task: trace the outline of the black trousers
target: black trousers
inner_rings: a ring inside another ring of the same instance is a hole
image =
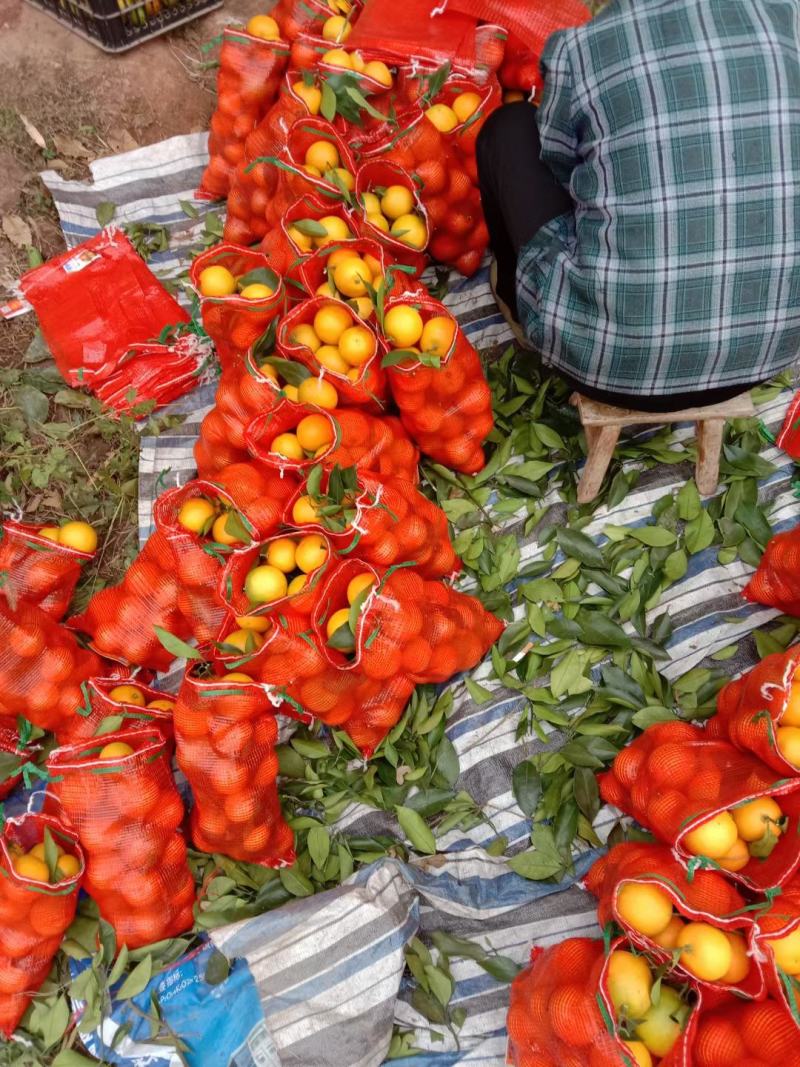
[[[575,209],[571,197],[540,157],[541,147],[535,108],[526,101],[503,105],[489,117],[477,139],[477,160],[483,207],[493,252],[497,262],[497,292],[517,320],[516,273],[519,253],[544,225],[556,217]],[[587,385],[559,370],[559,374],[573,388],[593,399],[617,406],[652,412],[666,412],[694,405],[719,403],[742,393],[758,383],[660,396],[648,396],[604,391]]]

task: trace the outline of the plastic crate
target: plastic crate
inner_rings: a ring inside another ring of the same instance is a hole
[[[224,0],[27,0],[32,6],[46,13],[107,52],[122,52],[221,6]]]

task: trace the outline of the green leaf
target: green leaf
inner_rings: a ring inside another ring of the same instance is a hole
[[[676,537],[675,533],[662,527],[656,526],[645,526],[640,528],[630,528],[630,535],[637,540],[650,547],[665,547],[674,544]]]
[[[411,1006],[430,1022],[439,1025],[444,1025],[446,1021],[446,1017],[444,1008],[435,997],[417,985],[413,990],[411,997]]]
[[[465,678],[465,685],[470,695],[475,702],[480,705],[491,699],[493,695],[492,691],[469,678]]]
[[[206,983],[212,986],[216,986],[222,984],[228,977],[230,973],[230,964],[227,958],[222,952],[215,950],[210,957],[206,968],[205,977]]]
[[[25,420],[29,425],[45,423],[49,410],[49,402],[47,397],[41,390],[26,384],[12,390],[12,397],[16,406],[20,409]]]
[[[679,518],[684,521],[689,521],[698,517],[702,509],[702,502],[694,480],[691,479],[682,486],[677,495],[676,500]]]
[[[179,200],[179,205],[184,214],[190,218],[195,219],[199,217],[199,212],[198,210],[191,201],[183,200]]]
[[[249,531],[245,525],[239,513],[233,509],[227,512],[225,524],[225,531],[229,536],[246,545],[250,544],[252,539]]]
[[[686,552],[679,548],[668,555],[663,565],[664,576],[672,582],[678,581],[686,574],[688,567],[688,560]]]
[[[96,215],[97,221],[100,227],[105,227],[112,221],[116,214],[117,209],[115,204],[111,202],[103,202],[96,206]]]
[[[673,721],[677,718],[674,711],[665,707],[656,705],[649,705],[636,712],[632,718],[632,721],[635,726],[643,730],[657,723]]]
[[[348,623],[342,623],[328,639],[327,643],[330,648],[345,652],[352,652],[355,648],[355,637],[353,631]]]
[[[42,1039],[45,1046],[49,1048],[61,1040],[69,1024],[70,1014],[67,998],[63,995],[58,997],[48,1011],[40,1027]]]
[[[273,290],[277,289],[279,282],[278,276],[274,271],[269,268],[260,267],[252,270],[240,276],[236,279],[237,287],[240,292],[249,285],[256,284],[261,284],[267,286]]]
[[[108,985],[112,986],[116,984],[122,976],[127,967],[129,958],[129,951],[126,945],[123,945],[117,958],[108,976]]]
[[[784,653],[784,646],[770,635],[762,630],[756,630],[754,636],[758,655],[762,659],[771,654],[780,653]]]
[[[84,1056],[72,1049],[64,1049],[52,1060],[51,1067],[97,1067],[97,1060]]]
[[[773,533],[772,527],[767,520],[761,508],[754,504],[741,503],[737,509],[734,517],[741,526],[745,528],[750,536],[761,548],[765,548]]]
[[[419,353],[406,349],[401,348],[388,351],[382,359],[381,366],[383,368],[393,367],[406,362],[413,363],[421,362]]]
[[[558,529],[556,533],[556,540],[563,553],[567,556],[589,566],[604,568],[605,564],[601,551],[589,537],[581,532],[567,527]]]
[[[191,660],[197,660],[202,659],[201,653],[195,648],[189,645],[170,632],[155,624],[153,628],[159,641],[165,649],[177,658],[183,658]]]
[[[273,367],[283,380],[288,384],[297,387],[305,380],[311,376],[311,372],[301,363],[277,357],[272,356],[263,361],[263,362]]]
[[[293,227],[306,236],[313,238],[323,238],[327,236],[327,230],[321,223],[313,219],[310,218],[298,220],[292,223]]]
[[[298,869],[297,864],[292,867],[280,869],[279,874],[280,881],[286,890],[294,897],[306,897],[314,894],[314,887],[310,880]]]
[[[726,661],[734,657],[738,651],[738,644],[731,644],[720,649],[711,655],[711,659],[717,661]]]
[[[123,983],[116,995],[115,1000],[128,1000],[136,996],[144,990],[150,981],[152,974],[153,964],[152,957],[148,955],[132,970]]]
[[[687,523],[684,535],[685,545],[690,554],[694,554],[705,549],[711,545],[715,536],[714,524],[706,510],[702,510],[696,518]]]
[[[436,846],[434,835],[420,815],[409,807],[403,806],[396,806],[395,811],[400,825],[404,833],[415,849],[419,852],[430,855],[435,854]]]
[[[539,803],[542,785],[541,775],[529,760],[520,763],[515,767],[512,776],[512,790],[515,800],[525,816],[531,818],[535,813]]]
[[[307,840],[307,845],[309,853],[314,864],[321,869],[324,867],[330,853],[331,843],[329,832],[323,826],[318,826],[309,830]]]
[[[320,106],[320,112],[327,121],[332,122],[336,114],[337,98],[331,87],[325,79],[321,83],[321,88],[322,96]]]
[[[538,603],[546,602],[553,603],[562,603],[564,596],[561,587],[557,582],[550,578],[540,578],[520,586],[520,591],[526,600]]]
[[[489,955],[477,961],[478,965],[492,977],[499,982],[510,983],[515,979],[523,968],[508,957],[500,955],[495,956]]]
[[[583,661],[578,651],[573,649],[562,657],[553,669],[550,676],[550,688],[553,696],[558,699],[566,694],[583,673]]]
[[[59,856],[57,847],[49,827],[45,826],[43,836],[45,863],[47,864],[50,881],[54,884],[60,880],[57,870]]]
[[[591,823],[597,815],[600,807],[600,800],[597,779],[594,771],[589,768],[579,767],[575,769],[573,788],[576,804],[581,812]]]
[[[529,880],[539,881],[553,877],[560,873],[563,867],[563,862],[559,855],[554,858],[544,855],[535,849],[531,849],[511,857],[508,862],[509,867],[516,873]]]
[[[424,966],[424,972],[428,980],[431,991],[442,1006],[446,1006],[449,1002],[452,996],[453,986],[451,979],[439,968],[430,964]]]
[[[614,648],[631,649],[631,639],[619,624],[600,612],[582,612],[577,620],[580,627],[582,640],[587,644]]]

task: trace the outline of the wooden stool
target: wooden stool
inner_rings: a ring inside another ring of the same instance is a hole
[[[641,424],[651,425],[693,421],[696,425],[698,452],[695,475],[698,490],[702,496],[712,495],[717,490],[724,424],[727,419],[753,417],[755,410],[749,393],[744,393],[722,403],[662,413],[644,412],[614,407],[574,393],[569,401],[577,407],[587,440],[588,454],[578,487],[578,503],[588,503],[596,498],[612,457],[622,428],[626,426]]]

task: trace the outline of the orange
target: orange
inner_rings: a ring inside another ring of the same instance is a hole
[[[375,193],[367,191],[361,194],[361,203],[366,214],[381,214],[381,202],[379,197]]]
[[[322,36],[324,40],[340,43],[346,41],[352,30],[350,22],[344,17],[340,15],[336,15],[328,18],[324,23],[322,29]]]
[[[13,866],[15,871],[20,877],[40,882],[49,883],[50,880],[48,867],[44,860],[30,854],[26,854],[13,859]]]
[[[268,363],[265,362],[259,366],[259,373],[273,382],[277,384],[278,382],[278,376],[274,367]]]
[[[59,528],[54,526],[43,526],[38,531],[38,536],[50,540],[58,542],[59,538]]]
[[[328,417],[320,414],[313,414],[303,418],[296,428],[296,438],[303,450],[310,452],[316,452],[319,448],[329,446],[334,440],[334,430]]]
[[[449,351],[456,333],[456,323],[446,316],[433,316],[425,325],[420,338],[420,347],[423,352],[436,354],[443,359]]]
[[[227,527],[228,517],[230,513],[226,511],[217,517],[212,527],[211,534],[212,540],[219,544],[228,545],[235,545],[242,544],[240,540],[228,532]]]
[[[424,112],[425,116],[433,125],[436,129],[443,133],[450,132],[459,125],[459,121],[458,117],[453,109],[447,105],[443,104],[434,104]]]
[[[274,290],[265,284],[255,283],[247,286],[241,290],[240,295],[242,298],[255,300],[266,299],[273,295]]]
[[[350,54],[343,49],[339,48],[335,48],[327,51],[321,57],[321,62],[325,63],[329,65],[352,70],[354,67]]]
[[[328,559],[328,547],[323,537],[317,534],[305,536],[297,545],[296,564],[301,571],[308,574],[319,568]]]
[[[299,574],[292,579],[288,586],[287,593],[288,596],[293,596],[302,591],[306,585],[307,581],[307,577],[306,574]]]
[[[359,254],[352,248],[343,247],[335,249],[327,255],[326,264],[328,271],[333,267],[343,260],[349,258],[359,258]]]
[[[126,757],[130,755],[134,754],[134,749],[126,743],[122,742],[110,742],[101,749],[96,758],[100,760],[113,760]]]
[[[304,459],[303,448],[295,433],[286,432],[278,435],[274,438],[270,447],[270,452],[282,456],[287,459],[297,461]]]
[[[245,654],[256,651],[263,643],[263,638],[256,632],[249,630],[239,629],[228,634],[221,643],[232,647]]]
[[[390,229],[389,223],[382,213],[378,212],[369,212],[366,217],[367,221],[372,225],[384,232],[389,233]]]
[[[287,590],[287,581],[285,573],[274,566],[264,564],[256,567],[249,571],[245,580],[245,593],[250,601],[254,603],[269,603],[285,597]],[[227,638],[225,643],[231,643]]]
[[[625,882],[619,890],[616,901],[616,909],[620,918],[636,931],[647,936],[654,936],[664,931],[671,921],[673,914],[673,906],[671,898],[659,887],[650,883]]]
[[[687,1008],[676,989],[670,986],[662,985],[658,1003],[651,1005],[635,1028],[636,1037],[642,1041],[651,1053],[658,1057],[666,1057],[679,1038],[684,1025],[683,1020]]]
[[[320,296],[324,296],[330,298],[336,298],[337,294],[330,282],[326,281],[319,286],[315,291],[315,295]]]
[[[679,959],[683,967],[693,975],[701,980],[713,982],[718,981],[727,973],[733,962],[733,948],[725,932],[705,923],[693,922],[686,924],[677,939],[676,948],[682,949]]]
[[[302,81],[297,81],[292,87],[294,92],[305,104],[310,114],[315,115],[319,114],[321,103],[321,90],[315,86],[308,86]]]
[[[309,164],[305,164],[303,167],[304,172],[314,177],[318,178],[322,178],[322,173],[318,167],[313,166]]]
[[[728,970],[719,980],[726,984],[737,984],[745,980],[749,973],[750,967],[750,961],[747,951],[747,944],[744,936],[736,932],[724,932],[730,944],[732,952],[732,961]]]
[[[321,342],[311,325],[305,324],[299,324],[290,331],[289,338],[290,343],[307,347],[314,353],[320,346]]]
[[[607,975],[608,990],[613,1004],[618,1012],[622,1010],[630,1017],[640,1018],[650,1007],[650,994],[653,983],[653,977],[645,958],[626,951],[616,950],[609,956]]]
[[[352,69],[358,73],[364,73],[366,66],[364,59],[359,52],[356,51],[350,54]]]
[[[352,316],[348,309],[338,304],[329,304],[321,307],[315,314],[313,328],[316,334],[325,345],[336,345],[342,333],[353,324]]]
[[[746,842],[739,838],[737,838],[729,852],[716,860],[720,867],[725,870],[731,872],[737,872],[743,869],[750,861],[751,857]]]
[[[403,185],[389,185],[380,201],[380,210],[388,219],[393,220],[412,212],[415,203],[413,193]]]
[[[318,220],[320,225],[325,229],[326,233],[325,237],[318,237],[313,240],[319,248],[331,243],[350,239],[352,235],[347,225],[344,220],[334,215],[330,216],[324,216]]]
[[[795,679],[789,691],[783,713],[779,721],[781,726],[791,726],[800,727],[800,678],[798,678],[800,671],[795,674]]]
[[[730,811],[737,828],[739,837],[745,842],[754,842],[760,840],[768,829],[777,836],[782,832],[780,823],[783,818],[783,811],[772,797],[760,797],[736,807]]]
[[[372,282],[372,273],[364,260],[359,257],[347,257],[330,266],[329,269],[337,289],[346,296],[351,297],[365,296],[367,292],[366,285]]]
[[[292,512],[292,520],[299,525],[317,522],[318,516],[318,505],[311,497],[306,495],[298,498],[293,505]]]
[[[243,672],[231,671],[233,672],[228,672],[222,676],[222,680],[234,681],[244,683],[253,683],[253,678],[249,675]]]
[[[299,392],[297,387],[292,385],[283,385],[283,392],[287,399],[294,403],[299,403]]]
[[[146,698],[139,688],[129,684],[125,684],[114,687],[110,690],[108,694],[109,699],[121,703],[142,707],[146,706]]]
[[[361,320],[366,321],[373,317],[375,310],[370,297],[355,297],[347,301],[348,305],[351,306]]]
[[[338,610],[331,615],[328,620],[326,626],[326,632],[329,639],[332,635],[343,626],[348,625],[349,621],[349,608],[344,608]]]
[[[310,236],[300,231],[297,227],[290,225],[287,229],[287,235],[297,248],[303,251],[311,251],[313,247],[313,242]]]
[[[80,862],[76,856],[65,854],[59,858],[56,869],[57,874],[61,880],[71,879],[80,873],[81,867]]]
[[[704,855],[713,859],[717,859],[728,854],[733,847],[739,835],[735,822],[729,812],[721,812],[700,824],[686,835],[683,842],[686,849],[691,853],[697,855]]]
[[[80,521],[71,521],[60,527],[58,540],[60,544],[82,552],[93,552],[97,547],[98,540],[95,530],[87,523]]]
[[[178,512],[177,523],[189,532],[199,534],[207,528],[209,523],[217,513],[215,506],[208,500],[202,497],[196,497],[184,502]]]
[[[280,39],[280,29],[275,19],[267,15],[255,15],[247,22],[247,32],[252,35],[267,40],[276,40]]]
[[[369,329],[363,326],[353,326],[344,331],[339,340],[339,353],[348,365],[355,367],[360,367],[370,359],[375,351],[375,338]]]
[[[776,741],[778,749],[783,757],[790,763],[796,767],[800,767],[800,728],[789,726],[780,726],[776,731]]]
[[[233,274],[226,268],[222,266],[209,266],[202,271],[199,278],[199,284],[201,295],[208,297],[223,297],[233,294],[236,290],[236,280]]]
[[[458,95],[452,102],[452,109],[460,123],[467,121],[477,110],[481,102],[481,98],[477,93],[471,92],[466,92]]]
[[[332,170],[338,179],[339,184],[343,186],[348,192],[352,192],[355,187],[355,177],[350,171],[342,167],[337,167]],[[326,172],[326,177],[330,180],[330,172]]]
[[[298,402],[305,405],[313,405],[328,410],[334,410],[338,403],[338,395],[333,385],[321,378],[310,377],[303,380],[298,388]]]
[[[263,633],[270,629],[271,623],[268,617],[256,615],[249,615],[247,616],[236,616],[236,624],[240,629],[247,630],[258,633]]]
[[[146,704],[146,709],[149,709],[165,711],[169,711],[173,710],[175,702],[167,699],[156,699]]]
[[[359,595],[366,589],[374,585],[376,581],[374,575],[368,572],[363,573],[355,576],[348,584],[346,594],[348,602],[351,606]]]
[[[427,232],[425,224],[421,217],[416,214],[410,213],[399,216],[393,223],[390,229],[391,235],[410,247],[420,250],[424,248],[427,240]]]
[[[787,974],[794,976],[800,975],[800,928],[797,928],[783,937],[766,941],[773,953],[776,965]]]
[[[340,353],[337,347],[333,345],[323,345],[315,354],[318,362],[321,366],[330,371],[341,375],[347,374],[349,366]]]
[[[382,266],[378,259],[377,259],[368,253],[363,256],[364,261],[370,270],[377,286],[378,281],[382,281]]]
[[[674,915],[665,929],[659,933],[651,937],[654,943],[663,948],[671,950],[675,948],[677,943],[677,939],[684,925],[684,921],[678,915]]]
[[[421,337],[423,330],[423,320],[418,310],[408,305],[397,305],[386,312],[384,319],[384,332],[387,338],[397,347],[403,349],[415,345]]]
[[[390,71],[387,65],[380,61],[368,61],[364,66],[363,71],[364,76],[369,78],[388,88],[392,87],[393,83],[393,79]]]
[[[282,537],[271,542],[268,546],[266,560],[269,565],[276,568],[286,574],[290,573],[295,569],[296,543],[294,539],[287,537]]]
[[[640,1041],[632,1041],[624,1040],[623,1043],[631,1054],[634,1062],[639,1067],[652,1067],[653,1061],[651,1054],[646,1045]]]

